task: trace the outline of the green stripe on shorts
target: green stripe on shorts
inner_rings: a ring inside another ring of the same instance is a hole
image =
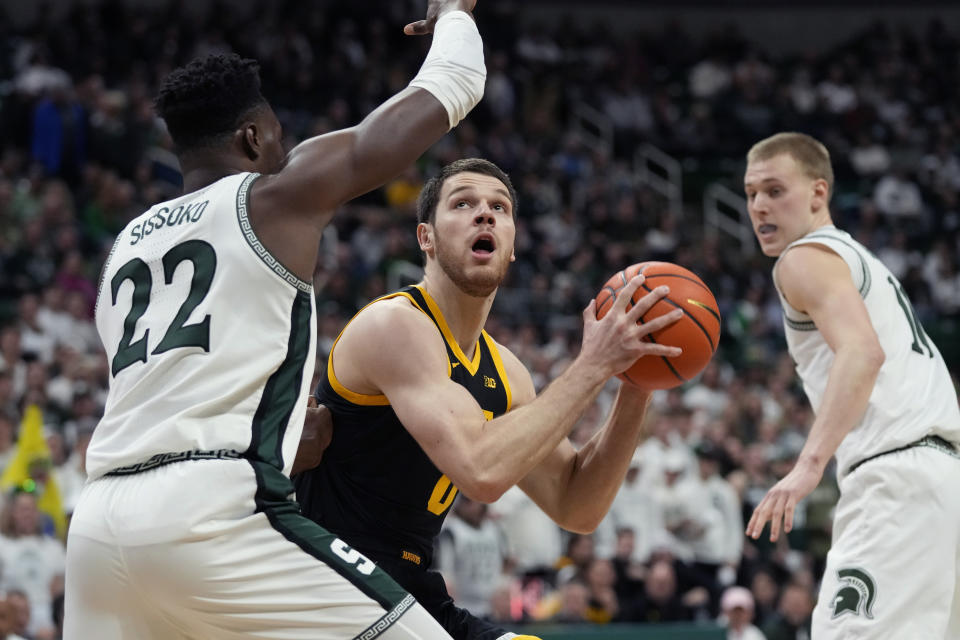
[[[275,491],[288,484],[289,480],[277,468],[262,462],[250,461],[256,473],[258,486],[257,499],[258,509],[266,515],[273,528],[304,551],[333,569],[367,596],[378,603],[388,612],[409,607],[400,607],[409,596],[388,574],[335,535],[301,514],[297,503],[277,495]]]

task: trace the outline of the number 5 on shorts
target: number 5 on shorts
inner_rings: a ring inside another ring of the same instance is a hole
[[[338,538],[331,542],[330,547],[334,554],[348,564],[355,565],[358,572],[367,576],[371,575],[375,568],[375,564],[359,552],[351,548],[343,541]]]

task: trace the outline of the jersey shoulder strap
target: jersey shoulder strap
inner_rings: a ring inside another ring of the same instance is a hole
[[[780,259],[793,247],[808,244],[819,244],[827,247],[838,255],[847,263],[852,279],[862,298],[866,298],[871,288],[872,282],[872,275],[868,258],[871,254],[865,247],[854,239],[847,233],[838,229],[831,225],[819,228],[788,245],[782,254]],[[774,280],[779,291],[779,285],[776,281],[776,264],[774,270]]]

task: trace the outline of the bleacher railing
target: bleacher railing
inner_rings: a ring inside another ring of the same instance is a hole
[[[705,189],[703,198],[704,232],[709,237],[715,237],[720,234],[730,236],[739,242],[741,251],[744,255],[750,255],[754,253],[756,245],[751,223],[746,208],[746,201],[742,196],[720,183],[712,183]]]
[[[608,156],[613,152],[614,127],[607,115],[593,107],[583,102],[577,102],[572,109],[572,124],[574,129],[581,137],[584,143],[596,152]]]
[[[645,142],[637,150],[634,156],[634,171],[637,180],[667,199],[670,211],[679,218],[683,218],[684,212],[682,198],[683,172],[681,163],[677,159],[651,144]]]

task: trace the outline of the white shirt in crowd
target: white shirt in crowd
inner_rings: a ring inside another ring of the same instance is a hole
[[[436,553],[436,566],[442,574],[457,605],[480,617],[490,614],[492,596],[503,580],[503,563],[506,553],[506,546],[503,535],[498,526],[487,518],[483,520],[477,528],[463,520],[455,514],[451,514],[445,521],[439,537]]]
[[[53,626],[51,607],[51,583],[53,579],[64,574],[65,568],[65,548],[59,541],[49,536],[36,535],[11,538],[0,535],[0,566],[2,566],[2,579],[0,583],[3,589],[20,589],[26,593],[30,603],[31,613],[30,629],[34,630]]]
[[[500,499],[490,505],[489,510],[490,517],[498,522],[506,537],[508,555],[515,560],[519,572],[546,567],[552,567],[563,552],[560,528],[519,488],[514,486],[502,495]]]

